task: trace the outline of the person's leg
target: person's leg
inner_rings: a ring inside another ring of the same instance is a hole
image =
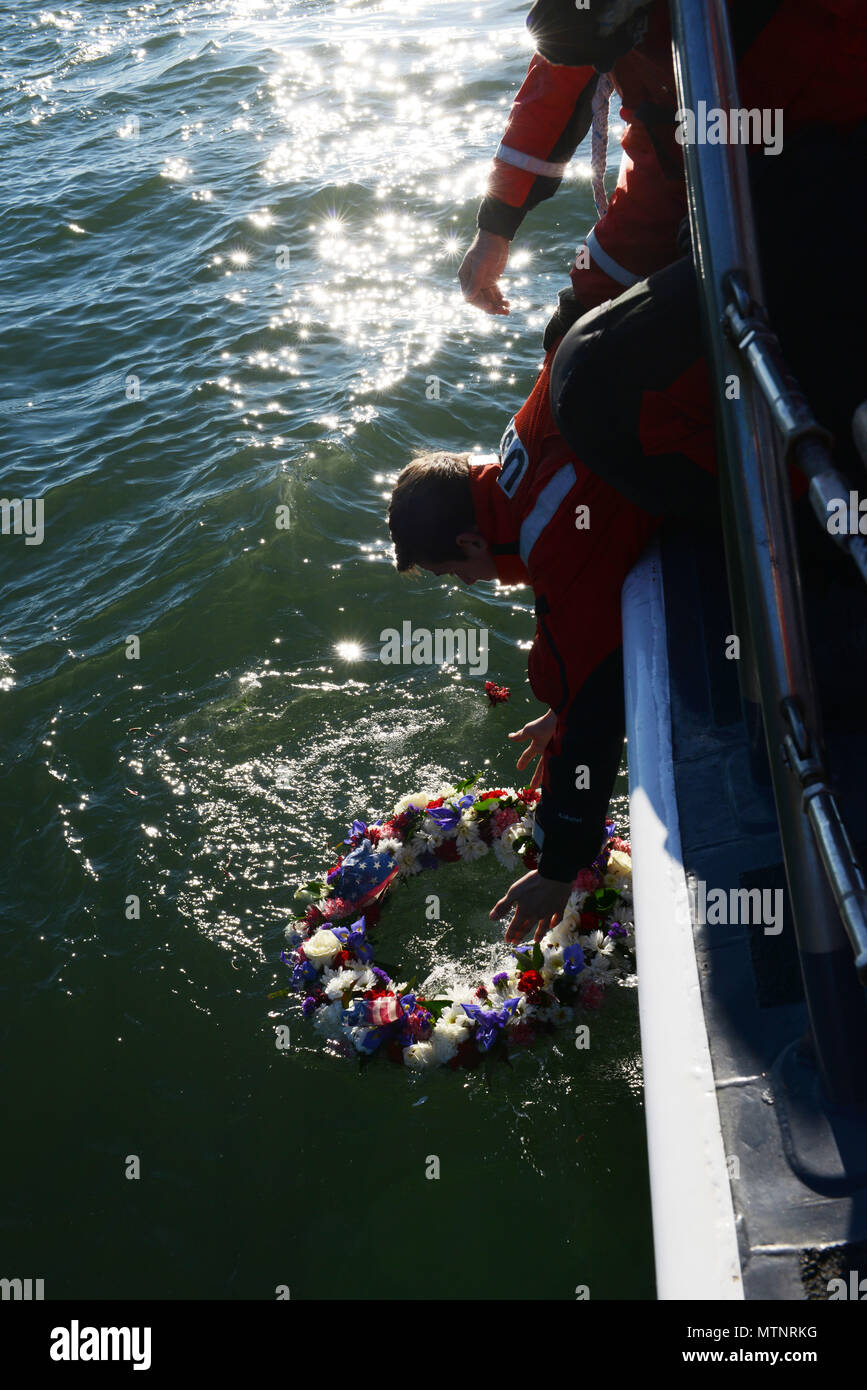
[[[558,427],[582,461],[638,506],[652,513],[703,521],[715,517],[719,507],[714,469],[712,413],[704,363],[699,309],[692,263],[686,257],[582,317],[565,335],[556,353],[551,374],[551,404]]]

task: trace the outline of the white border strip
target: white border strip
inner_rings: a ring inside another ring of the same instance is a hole
[[[555,179],[562,179],[567,168],[567,162],[557,163],[544,160],[517,150],[501,142],[495,153],[495,159],[534,174]]]
[[[638,562],[624,584],[622,598],[630,800],[630,820],[642,1052],[658,1298],[662,1300],[738,1300],[744,1297],[733,1209],[697,967],[686,878],[683,866],[673,771],[666,627],[660,553],[655,542]]]
[[[640,276],[628,271],[611,258],[600,245],[594,227],[585,238],[585,243],[591,257],[602,271],[618,283],[629,288],[639,282]]]

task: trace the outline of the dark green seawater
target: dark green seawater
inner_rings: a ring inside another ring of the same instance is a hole
[[[134,5],[80,1],[74,8],[7,7],[2,18],[0,393],[3,498],[44,499],[44,540],[0,535],[3,603],[0,627],[4,1144],[0,1276],[44,1278],[46,1298],[273,1299],[280,1284],[295,1298],[550,1298],[652,1298],[654,1290],[635,989],[610,990],[585,1052],[565,1032],[495,1072],[409,1074],[380,1059],[362,1070],[267,992],[287,983],[279,957],[298,882],[325,869],[352,816],[376,817],[418,785],[480,770],[499,786],[516,780],[506,732],[539,712],[524,677],[532,618],[526,594],[395,575],[382,516],[392,476],[420,446],[494,449],[541,361],[541,329],[593,210],[581,155],[556,199],[535,212],[518,240],[509,277],[512,317],[491,321],[462,303],[455,281],[493,150],[527,61],[522,3],[207,3]],[[492,859],[426,876],[394,894],[379,930],[381,956],[421,973],[485,966],[503,932],[485,914],[509,880]],[[407,620],[420,627],[487,627],[491,678],[513,687],[510,705],[488,708],[482,672],[381,664],[379,631]],[[424,894],[441,895],[442,921],[425,921]],[[290,1024],[291,1047],[277,1050],[274,1025]],[[440,1157],[441,1179],[425,1178],[429,1155]],[[126,1178],[128,1155],[140,1157],[141,1178]]]

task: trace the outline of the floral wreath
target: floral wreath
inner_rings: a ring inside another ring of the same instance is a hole
[[[363,1057],[383,1048],[391,1060],[416,1068],[438,1065],[474,1067],[488,1055],[507,1056],[512,1047],[529,1045],[541,1031],[551,1031],[572,1019],[575,1005],[590,1011],[601,1007],[606,983],[634,972],[630,844],[617,837],[615,822],[606,821],[604,846],[591,867],[580,870],[561,919],[538,942],[510,947],[512,960],[489,980],[459,992],[454,999],[426,998],[411,979],[398,983],[387,970],[376,965],[369,933],[379,919],[382,900],[395,882],[442,864],[478,859],[491,850],[508,870],[536,868],[533,809],[540,793],[531,789],[471,792],[477,777],[434,794],[404,796],[387,819],[371,825],[355,819],[343,844],[348,847],[324,880],[306,883],[296,895],[309,903],[304,916],[285,929],[289,948],[280,957],[291,969],[291,988],[272,992],[270,999],[303,992],[302,1013],[324,1033],[348,1038]]]

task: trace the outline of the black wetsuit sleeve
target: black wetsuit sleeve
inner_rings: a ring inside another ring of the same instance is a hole
[[[600,852],[605,821],[623,751],[625,728],[622,647],[616,650],[597,667],[572,700],[565,717],[562,734],[548,757],[547,773],[535,820],[543,833],[538,868],[543,877],[570,882],[582,867],[588,867]],[[587,777],[577,775],[580,768],[587,768]],[[586,779],[587,786],[575,786]]]

